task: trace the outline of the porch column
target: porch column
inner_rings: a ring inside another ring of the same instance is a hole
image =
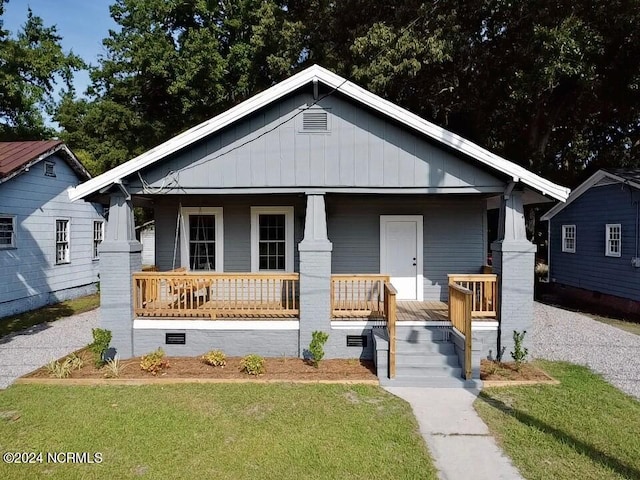
[[[503,196],[501,203],[498,239],[492,245],[493,270],[498,276],[498,304],[500,324],[497,337],[496,353],[505,348],[503,359],[510,361],[514,345],[513,338],[514,330],[520,332],[526,330],[525,347],[530,348],[533,333],[532,329],[534,290],[534,269],[536,246],[527,240],[526,233],[524,211],[521,191],[512,191]]]
[[[318,330],[330,333],[331,323],[330,288],[332,243],[328,240],[324,194],[308,194],[307,199],[304,238],[298,245],[299,254],[300,286],[300,314],[299,353],[302,358],[310,343],[313,331]]]
[[[133,354],[133,312],[132,273],[142,271],[142,261],[141,257],[142,245],[135,238],[133,207],[131,201],[126,199],[123,193],[116,193],[111,196],[105,238],[100,247],[100,288],[101,294],[100,327],[112,331],[111,347],[115,349],[120,358],[130,358]]]

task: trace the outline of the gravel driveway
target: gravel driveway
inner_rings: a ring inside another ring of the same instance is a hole
[[[623,391],[640,399],[640,336],[622,330],[596,321],[582,314],[534,302],[534,316],[533,335],[534,347],[531,353],[532,357],[554,360],[562,360],[587,366],[604,377],[609,382]]]
[[[89,344],[92,340],[92,329],[98,326],[99,308],[91,311],[61,319],[49,324],[43,324],[0,338],[0,390],[8,387],[15,379],[48,363],[52,360],[57,359]]]

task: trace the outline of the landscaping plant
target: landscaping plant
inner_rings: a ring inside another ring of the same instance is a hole
[[[515,363],[516,371],[520,371],[522,363],[526,362],[526,358],[528,354],[528,349],[523,346],[525,334],[527,333],[525,329],[521,334],[514,329],[513,335],[514,345],[514,350],[510,352],[513,359]]]
[[[122,363],[117,355],[112,359],[107,360],[105,364],[105,377],[110,378],[117,378],[121,375],[122,371],[126,365]]]
[[[223,367],[226,365],[226,356],[223,351],[219,350],[213,350],[204,354],[202,358],[205,364],[210,365],[216,367],[218,366]]]
[[[57,361],[53,360],[45,366],[49,374],[57,378],[66,378],[70,376],[73,370],[77,370],[82,368],[84,364],[84,361],[74,353],[72,353],[62,362]]]
[[[104,357],[105,353],[109,347],[112,337],[111,331],[105,329],[96,328],[92,329],[93,339],[93,343],[89,344],[89,349],[94,353],[94,362],[96,367],[99,368],[103,366],[105,362]]]
[[[243,371],[250,375],[254,375],[256,376],[265,373],[264,358],[256,354],[249,354],[242,359],[240,365],[241,367],[241,371]]]
[[[309,351],[311,355],[311,359],[314,366],[318,369],[320,361],[324,358],[324,352],[323,347],[330,336],[326,333],[321,331],[313,331],[312,334],[312,339],[309,346]]]
[[[141,357],[140,365],[141,369],[150,373],[153,375],[156,375],[164,369],[169,367],[169,362],[164,358],[165,354],[161,347],[157,349],[157,350]]]

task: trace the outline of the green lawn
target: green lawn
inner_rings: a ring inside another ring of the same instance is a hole
[[[30,385],[16,385],[0,393],[0,450],[39,452],[101,452],[103,463],[84,465],[70,464],[0,465],[0,478],[107,479],[145,478],[154,479],[344,479],[436,479],[436,473],[408,404],[377,387],[350,385],[228,384],[224,385],[185,385],[122,387],[58,387]]]
[[[621,319],[616,319],[594,314],[586,313],[586,315],[595,320],[599,322],[604,323],[634,334],[640,335],[640,323]]]
[[[46,322],[52,322],[65,317],[84,312],[97,308],[100,304],[100,294],[95,294],[66,301],[14,316],[0,319],[0,337],[21,330]]]
[[[588,480],[640,478],[640,402],[624,394],[584,367],[558,362],[538,362],[542,368],[561,382],[559,386],[539,386],[485,389],[474,405],[502,446],[526,479],[573,479]]]

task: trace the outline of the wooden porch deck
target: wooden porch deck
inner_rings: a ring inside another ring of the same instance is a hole
[[[415,321],[419,320],[436,321],[448,321],[448,305],[446,302],[436,301],[397,301],[397,321]]]

